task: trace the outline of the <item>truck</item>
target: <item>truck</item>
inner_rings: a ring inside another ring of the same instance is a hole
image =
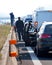
[[[38,27],[37,25],[38,29],[44,21],[49,22],[49,21],[52,22],[52,10],[43,10],[39,11],[34,11],[33,18],[34,22],[37,21],[38,23]]]

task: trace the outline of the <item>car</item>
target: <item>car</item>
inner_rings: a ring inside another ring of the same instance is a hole
[[[35,48],[35,52],[37,56],[42,55],[40,54],[44,54],[50,51],[52,51],[52,22],[46,22],[42,23],[42,24],[37,34],[37,43]]]

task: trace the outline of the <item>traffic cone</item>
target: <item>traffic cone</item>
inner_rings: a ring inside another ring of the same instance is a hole
[[[13,40],[9,40],[9,44],[16,44],[18,42],[16,40],[12,39]]]
[[[19,53],[15,46],[16,45],[10,45],[9,56],[12,57],[18,57],[19,55]]]
[[[13,57],[18,57],[20,55],[18,53],[14,52],[10,52],[10,55],[8,56]]]
[[[16,48],[15,46],[16,42],[17,44],[16,37],[13,27],[11,27],[11,40],[9,40],[9,56],[11,57],[15,57],[19,55],[19,53]]]

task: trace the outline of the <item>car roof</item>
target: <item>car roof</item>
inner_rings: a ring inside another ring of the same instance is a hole
[[[38,34],[42,34],[44,30],[46,25],[52,24],[52,22],[43,22],[41,27],[40,28],[39,32],[38,33]]]
[[[47,21],[43,22],[43,26],[44,25],[52,24],[52,22],[45,22]]]
[[[46,25],[52,24],[52,22],[43,22],[41,28],[45,28]]]

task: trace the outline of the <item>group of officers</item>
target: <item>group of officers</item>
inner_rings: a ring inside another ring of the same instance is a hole
[[[28,31],[30,26],[31,27],[32,26],[31,23],[32,21],[29,21],[29,24],[27,29],[27,31],[25,31],[25,27],[23,22],[19,16],[17,21],[15,22],[15,27],[13,23],[14,23],[14,19],[15,19],[13,12],[12,13],[10,13],[10,19],[11,19],[11,26],[14,26],[15,28],[14,29],[15,29],[15,32],[17,32],[18,33],[18,37],[20,42],[21,41],[21,35],[23,40],[25,41],[25,38],[28,36]],[[36,30],[37,33],[37,30]],[[26,35],[25,35],[26,32]],[[27,36],[26,35],[27,35]]]

